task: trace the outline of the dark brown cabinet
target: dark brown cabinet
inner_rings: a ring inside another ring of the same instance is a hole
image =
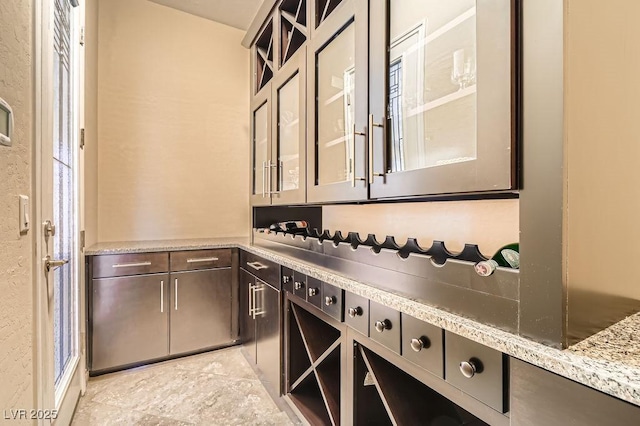
[[[254,205],[341,202],[476,192],[509,191],[518,188],[517,156],[518,20],[517,2],[510,0],[466,0],[455,2],[422,2],[347,0],[287,1],[278,2],[262,33],[271,29],[281,68],[274,67],[274,76],[253,99],[254,145]],[[285,94],[299,86],[300,142],[305,138],[302,122],[306,120],[306,148],[294,148],[294,137],[284,133],[282,105],[293,105]],[[260,145],[263,133],[273,142],[270,152]],[[260,52],[259,45],[267,39],[261,34],[254,43],[254,50]],[[295,184],[295,155],[299,155],[298,180]],[[306,72],[298,63],[306,59]],[[305,6],[310,9],[306,15],[301,11]],[[303,190],[306,176],[306,198]]]
[[[281,387],[281,320],[280,279],[279,266],[250,253],[242,252],[240,256],[241,260],[239,296],[240,300],[240,337],[249,356],[263,374],[268,386],[279,395]],[[251,268],[251,273],[246,270]]]

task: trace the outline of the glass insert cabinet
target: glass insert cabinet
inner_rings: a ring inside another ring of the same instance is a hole
[[[292,1],[277,3],[272,21],[276,23],[283,4],[288,10],[284,26],[272,33],[284,37],[277,43],[269,43],[264,35],[255,39],[264,46],[290,46],[294,36],[296,52],[290,61],[277,66],[269,89],[258,92],[253,101],[253,203],[322,203],[507,191],[518,189],[517,140],[517,89],[518,85],[517,34],[518,4],[516,0],[397,0],[375,1],[362,0]],[[260,144],[264,132],[275,141],[266,152]],[[287,120],[297,120],[295,130],[286,127]],[[264,92],[269,92],[269,100],[256,101]],[[276,58],[287,59],[288,54],[276,51]],[[264,55],[255,55],[259,66]],[[295,105],[293,93],[296,89],[299,96]],[[298,119],[287,116],[294,109]],[[300,10],[307,6],[307,16]],[[285,196],[290,190],[294,197]]]

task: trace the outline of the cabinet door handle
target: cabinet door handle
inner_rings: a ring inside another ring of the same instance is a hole
[[[114,264],[113,263],[112,268],[116,268],[134,267],[149,266],[153,263],[147,261],[145,262],[130,263],[122,264]]]
[[[253,312],[253,297],[252,299],[253,286],[250,282],[249,284],[248,295],[248,316],[252,316]]]
[[[368,138],[369,160],[369,183],[373,184],[375,176],[386,177],[386,140],[386,119],[381,123],[374,123],[374,119],[373,114],[369,114],[368,125]],[[383,173],[374,173],[374,154],[373,127],[379,127],[383,129],[383,142],[382,146],[383,158]]]
[[[174,282],[175,297],[174,301],[175,307],[176,312],[178,309],[178,279],[176,278]]]
[[[258,316],[264,315],[265,313],[264,309],[263,302],[259,303],[257,302],[258,294],[264,292],[265,288],[265,284],[257,284],[254,288],[254,298],[255,304],[254,313],[253,317],[255,318]]]
[[[160,312],[163,313],[164,311],[164,281],[161,280],[160,283],[160,309],[161,307]]]
[[[260,271],[258,270],[266,269],[269,267],[267,266],[262,264],[256,261],[257,262],[247,262],[247,265],[254,269]]]
[[[352,140],[350,165],[351,169],[351,179],[352,187],[356,187],[356,181],[366,181],[366,177],[356,177],[355,164],[356,149],[355,146],[356,139],[356,135],[366,136],[366,132],[360,132],[356,131],[356,124],[354,123],[352,131]]]
[[[187,259],[187,263],[195,263],[208,262],[217,261],[220,259],[217,257],[209,257],[207,258],[193,258]]]
[[[265,198],[266,193],[265,189],[266,181],[266,172],[267,162],[265,161],[263,161],[262,166],[262,197]]]

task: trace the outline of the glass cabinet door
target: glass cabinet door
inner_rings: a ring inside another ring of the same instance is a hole
[[[369,122],[371,134],[370,182],[372,198],[513,189],[515,167],[512,78],[514,74],[511,0],[388,0],[371,13],[371,28],[387,28],[387,32],[371,30],[370,99],[371,116]]]
[[[270,87],[267,87],[260,95],[255,97],[251,106],[252,115],[251,120],[251,149],[252,175],[251,180],[252,186],[251,197],[252,205],[267,205],[271,203],[270,188],[271,178],[270,174],[271,168],[271,116]]]
[[[366,199],[368,194],[366,178],[366,136],[365,132],[367,116],[368,18],[368,0],[341,0],[333,8],[317,7],[315,12],[324,14],[314,18],[318,23],[308,49],[308,70],[309,74],[307,92],[308,129],[307,198],[309,202],[344,201]]]
[[[273,83],[273,114],[276,119],[273,132],[272,164],[277,165],[272,170],[273,174],[272,181],[272,204],[296,204],[305,202],[306,186],[306,164],[305,160],[306,144],[306,118],[304,112],[305,102],[306,62],[305,47],[301,47],[296,52],[279,71]]]

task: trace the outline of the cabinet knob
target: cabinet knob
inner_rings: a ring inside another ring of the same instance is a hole
[[[326,298],[325,296],[325,305],[328,306],[333,305],[336,301],[335,297],[331,296],[327,296]]]
[[[284,284],[288,284],[290,282],[291,278],[290,276],[285,276],[287,275],[283,276],[283,282]]]
[[[363,314],[363,311],[361,307],[357,306],[358,307],[352,307],[348,308],[348,316],[352,318],[354,318]]]
[[[475,375],[478,370],[476,365],[474,361],[472,360],[468,360],[470,361],[464,361],[460,363],[460,370],[463,376],[467,378],[471,378]]]
[[[316,288],[309,288],[308,291],[308,296],[311,297],[316,296],[318,293],[318,289]]]
[[[422,336],[418,338],[412,338],[410,343],[412,350],[416,352],[420,352],[422,349],[429,348],[430,346],[430,342],[428,338],[424,336]]]
[[[391,329],[391,324],[389,320],[385,319],[384,320],[375,322],[375,330],[381,333],[386,329]]]
[[[301,290],[303,287],[303,283],[298,281],[297,280],[294,284],[294,289],[297,290]]]

